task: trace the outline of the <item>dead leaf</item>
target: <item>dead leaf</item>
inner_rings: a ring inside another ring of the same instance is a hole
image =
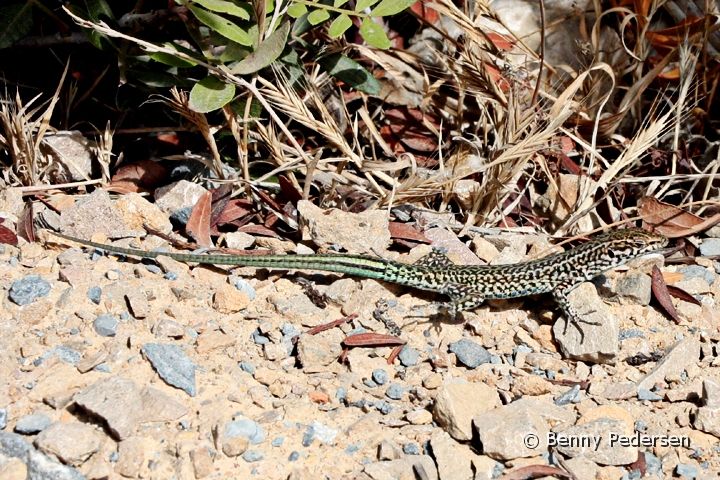
[[[416,242],[430,244],[430,240],[425,237],[422,233],[412,226],[405,223],[397,222],[389,222],[389,228],[390,234],[393,239],[399,239],[408,240]]]
[[[0,243],[9,245],[14,246],[18,246],[18,238],[16,234],[12,231],[3,225],[0,225]]]
[[[163,166],[155,162],[148,160],[143,160],[120,167],[112,177],[110,187],[108,190],[123,193],[133,193],[153,190],[162,184],[167,177],[168,172]]]
[[[640,201],[639,215],[643,218],[643,227],[651,227],[658,232],[670,238],[682,237],[696,234],[720,222],[720,214],[717,214],[710,218],[705,220],[668,203],[662,202],[653,197],[646,197]]]
[[[210,226],[214,228],[217,224],[231,197],[233,188],[233,184],[225,183],[218,188],[212,190],[212,203],[210,217]]]
[[[241,227],[238,231],[244,232],[250,234],[259,235],[269,237],[278,238],[282,239],[277,233],[270,229],[262,225],[246,225]]]
[[[27,201],[19,217],[17,227],[17,234],[29,242],[33,243],[35,242],[34,221],[34,210],[32,201]]]
[[[229,201],[217,221],[216,225],[224,225],[239,219],[251,213],[253,207],[252,202],[245,199],[234,199]]]
[[[199,245],[209,248],[213,246],[210,234],[210,214],[212,197],[212,193],[208,191],[203,194],[193,208],[189,219],[186,226],[186,231]]]
[[[700,306],[701,302],[692,295],[686,291],[678,287],[670,285],[666,285],[667,289],[670,295],[681,300]]]
[[[674,319],[676,323],[680,323],[680,319],[673,305],[668,291],[668,287],[665,283],[663,279],[662,273],[658,267],[654,265],[652,273],[652,290],[653,294],[668,315]]]

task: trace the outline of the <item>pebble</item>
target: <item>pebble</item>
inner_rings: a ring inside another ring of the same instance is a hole
[[[74,365],[80,361],[81,357],[80,353],[68,347],[61,345],[59,345],[52,348],[47,351],[42,355],[40,363],[46,361],[50,358],[54,356],[59,356],[60,361]]]
[[[686,266],[679,267],[677,271],[685,276],[683,281],[687,281],[696,278],[700,278],[704,280],[710,286],[715,280],[717,276],[715,273],[711,271],[706,268],[699,265],[686,265]]]
[[[251,301],[255,299],[256,295],[255,289],[247,280],[240,278],[235,279],[234,285],[236,289],[246,294]]]
[[[87,290],[86,294],[89,300],[94,303],[98,305],[99,305],[101,300],[102,290],[99,286],[95,286]]]
[[[52,420],[47,415],[41,414],[28,414],[30,415],[25,415],[19,418],[15,427],[15,432],[26,435],[34,435],[46,429],[52,424]]]
[[[7,413],[8,413],[6,408],[2,408],[1,410],[0,408],[0,430],[4,430],[7,425]]]
[[[142,352],[147,358],[155,369],[160,377],[169,384],[183,390],[192,397],[197,395],[195,380],[195,366],[190,358],[176,345],[160,344],[147,343],[142,348]]]
[[[694,479],[698,476],[699,472],[696,466],[687,464],[679,463],[676,468],[675,473],[681,477],[690,479]]]
[[[118,318],[117,318],[111,314],[102,314],[96,317],[95,321],[93,323],[93,327],[96,332],[101,336],[106,337],[111,337],[116,335],[119,322]]]
[[[403,452],[408,455],[420,455],[420,451],[416,443],[409,443],[403,446]]]
[[[637,396],[639,400],[644,401],[658,401],[662,400],[662,397],[647,389],[642,387],[638,389]]]
[[[571,403],[576,403],[579,401],[580,387],[579,385],[575,385],[556,399],[554,403],[558,406],[562,406],[567,405]]]
[[[449,351],[457,356],[458,361],[469,368],[475,368],[480,365],[491,361],[491,354],[484,348],[480,345],[468,339],[460,339],[460,340],[449,345]]]
[[[10,299],[21,306],[29,304],[39,297],[45,297],[49,294],[51,287],[49,283],[44,280],[38,275],[29,275],[12,283],[9,294]]]
[[[388,380],[388,375],[386,371],[382,369],[377,369],[372,372],[372,376],[374,381],[377,385],[384,385]]]
[[[403,348],[398,356],[398,358],[404,367],[411,367],[417,365],[419,359],[420,353],[419,351],[406,345]]]
[[[720,255],[720,239],[707,239],[700,244],[699,249],[701,256],[716,256]]]
[[[407,389],[407,388],[398,383],[392,383],[386,391],[386,396],[392,399],[396,400],[400,400],[403,396]]]
[[[255,373],[255,369],[253,365],[247,362],[238,362],[238,367],[242,370],[252,375]]]
[[[252,462],[256,462],[262,460],[264,457],[264,453],[258,450],[247,450],[244,454],[243,452],[242,458],[246,461],[250,463]]]
[[[256,445],[264,441],[266,437],[263,427],[258,423],[249,419],[244,419],[240,420],[226,422],[224,435],[228,438],[241,437],[247,437],[251,445]]]

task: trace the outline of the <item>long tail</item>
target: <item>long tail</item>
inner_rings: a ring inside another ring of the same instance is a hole
[[[190,262],[206,264],[246,266],[287,269],[309,269],[350,274],[362,277],[391,281],[395,279],[395,262],[379,258],[362,255],[338,255],[334,254],[300,255],[242,255],[190,254],[167,252],[148,251],[119,247],[90,241],[51,231],[53,235],[88,246],[111,252],[145,258],[156,258],[162,255],[183,262]]]

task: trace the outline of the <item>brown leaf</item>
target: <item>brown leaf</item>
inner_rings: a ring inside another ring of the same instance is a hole
[[[403,345],[407,342],[401,338],[396,336],[373,333],[361,333],[359,334],[351,335],[345,338],[342,342],[343,346],[351,347],[362,346],[367,347],[386,346]]]
[[[654,266],[652,273],[652,291],[655,297],[666,312],[671,317],[678,323],[680,323],[680,319],[672,303],[668,289],[660,270],[657,266]]]
[[[35,243],[34,220],[34,210],[32,201],[27,201],[19,217],[17,227],[17,232],[19,236],[32,243]]]
[[[530,465],[510,472],[498,478],[498,480],[526,480],[544,477],[554,476],[558,478],[577,479],[574,475],[556,467],[545,465]]]
[[[701,302],[697,300],[694,296],[682,289],[678,287],[670,285],[666,285],[669,294],[678,299],[700,306]]]
[[[639,215],[643,218],[643,227],[651,226],[660,233],[668,237],[673,238],[696,234],[720,222],[720,213],[706,220],[699,217],[670,204],[660,201],[653,197],[646,197],[640,201]]]
[[[270,229],[262,225],[245,225],[237,230],[245,233],[259,235],[269,237],[278,238],[282,238],[277,233]]]
[[[389,231],[393,239],[400,239],[413,241],[422,243],[431,244],[430,240],[425,237],[422,233],[412,226],[408,224],[399,222],[389,222]]]
[[[210,217],[210,226],[214,228],[217,224],[228,203],[231,198],[233,186],[230,182],[222,185],[218,188],[212,190],[212,203]]]
[[[11,230],[4,225],[0,225],[0,243],[9,245],[14,246],[18,246],[18,238],[16,234]]]
[[[252,202],[244,199],[234,199],[229,201],[217,221],[216,225],[223,225],[234,221],[246,216],[247,215],[252,212]]]
[[[186,226],[186,232],[200,245],[204,247],[213,247],[210,235],[210,213],[212,197],[212,193],[208,191],[203,194],[193,208],[189,219]]]
[[[644,477],[646,473],[647,467],[646,460],[644,452],[638,452],[638,457],[635,462],[634,462],[628,466],[630,471],[635,470],[640,470],[640,477]]]
[[[279,185],[283,194],[293,205],[297,205],[298,201],[302,200],[302,193],[298,191],[291,181],[287,179],[284,175],[279,175],[278,178]]]
[[[110,187],[122,188],[123,190],[136,192],[153,190],[162,184],[167,176],[167,170],[161,165],[155,162],[148,160],[143,160],[120,167],[112,177]]]

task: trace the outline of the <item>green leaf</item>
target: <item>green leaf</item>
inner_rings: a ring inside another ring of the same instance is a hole
[[[418,1],[416,0],[382,0],[381,3],[370,12],[370,17],[384,17],[394,15],[401,12]]]
[[[328,11],[323,9],[319,9],[311,12],[308,16],[308,21],[313,25],[317,25],[325,21],[331,17]]]
[[[335,38],[340,36],[344,34],[346,30],[352,26],[352,21],[349,16],[345,14],[342,14],[336,18],[331,25],[328,31],[329,37]]]
[[[250,47],[243,46],[231,41],[229,41],[227,46],[220,56],[220,61],[224,63],[236,62],[248,56],[252,52],[252,48]]]
[[[188,6],[198,20],[212,29],[224,37],[234,41],[242,45],[248,46],[252,45],[252,39],[248,34],[238,26],[221,16],[193,5]]]
[[[294,18],[298,18],[302,16],[307,13],[308,9],[307,8],[304,4],[299,3],[295,3],[288,8],[287,12],[290,16]]]
[[[253,8],[246,4],[241,6],[239,2],[234,2],[230,0],[194,0],[194,3],[197,3],[209,10],[220,13],[227,13],[231,15],[239,17],[245,20],[250,20],[250,13],[246,7]]]
[[[338,53],[317,58],[317,63],[332,76],[342,81],[357,90],[372,95],[379,95],[381,87],[380,83],[373,75],[360,65],[346,56]]]
[[[361,12],[367,8],[368,8],[377,3],[380,0],[359,0],[357,4],[356,3],[355,11],[357,12]]]
[[[280,55],[285,47],[288,35],[290,31],[290,22],[286,21],[265,40],[260,44],[256,50],[232,68],[231,73],[235,74],[244,75],[256,72],[268,66],[276,60]]]
[[[189,68],[197,65],[197,63],[189,61],[167,53],[159,52],[148,52],[148,56],[154,60],[164,64],[180,68]],[[179,52],[181,52],[191,56],[196,56],[197,54],[191,50],[171,42],[163,42],[161,45]]]
[[[221,108],[231,101],[235,94],[235,86],[230,83],[226,83],[212,75],[205,78],[193,86],[190,95],[190,108],[196,112],[207,113]]]
[[[365,18],[361,25],[360,31],[364,39],[372,46],[382,49],[386,49],[390,47],[390,41],[381,26],[369,18]]]
[[[26,2],[0,6],[0,49],[9,47],[18,40],[22,39],[28,35],[33,25],[32,11],[30,2]]]

